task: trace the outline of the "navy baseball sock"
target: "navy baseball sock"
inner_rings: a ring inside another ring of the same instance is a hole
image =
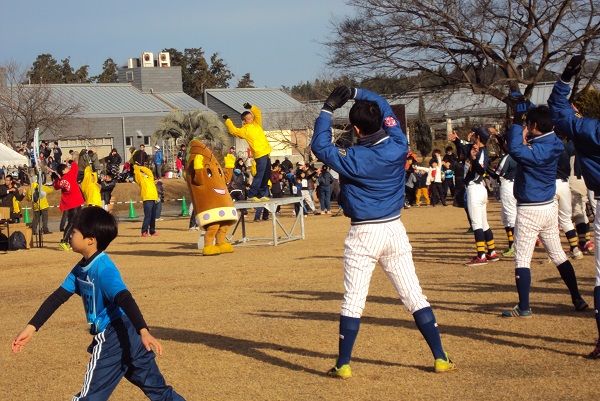
[[[557,267],[561,277],[567,286],[570,292],[572,299],[573,300],[581,298],[578,288],[575,272],[571,263],[567,260],[558,266]]]
[[[349,364],[354,343],[358,333],[360,324],[360,318],[353,318],[341,315],[340,319],[339,336],[339,355],[336,367],[339,368],[343,365]]]
[[[571,253],[578,245],[578,240],[577,233],[575,229],[566,232],[565,235],[569,243]]]
[[[600,338],[600,312],[599,314],[600,308],[600,286],[596,286],[594,289],[594,300],[595,318],[598,330],[599,336],[599,340]]]
[[[516,284],[519,297],[519,309],[524,310],[530,310],[529,299],[531,281],[531,272],[529,268],[516,268],[515,271]]]
[[[513,227],[507,226],[505,229],[507,236],[508,242],[508,246],[509,248],[513,246],[514,240],[514,238]]]
[[[485,235],[483,230],[481,229],[477,229],[473,231],[475,239],[477,250],[477,256],[482,260],[485,256]]]
[[[438,327],[431,307],[426,307],[413,313],[413,317],[419,330],[425,339],[432,352],[435,359],[441,359],[446,360],[446,356],[443,350]]]

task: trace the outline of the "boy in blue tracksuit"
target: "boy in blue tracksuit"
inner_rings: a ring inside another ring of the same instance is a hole
[[[579,293],[574,269],[562,247],[557,223],[558,219],[558,210],[554,199],[556,191],[556,174],[559,157],[564,151],[564,145],[554,132],[550,111],[547,106],[534,107],[518,93],[511,94],[517,98],[517,111],[507,136],[507,149],[511,157],[518,163],[514,183],[514,195],[517,201],[517,210],[514,235],[516,285],[520,303],[511,310],[502,312],[503,317],[531,317],[529,298],[531,279],[530,265],[536,241],[539,236],[551,260],[556,266],[571,295],[572,302],[578,312],[585,310],[588,306]],[[527,112],[525,129],[522,123]]]
[[[569,62],[562,75],[555,85],[548,101],[552,114],[552,119],[557,129],[572,140],[575,147],[576,156],[579,161],[582,173],[586,186],[596,194],[595,199],[596,205],[600,204],[600,120],[581,116],[570,104],[567,97],[570,91],[569,83],[572,77],[579,73],[584,56],[574,56]],[[600,358],[600,254],[595,252],[596,278],[594,292],[594,301],[595,317],[599,335],[599,339],[594,350],[589,354],[589,358]],[[600,239],[600,219],[596,218],[594,222],[594,237],[596,244]]]
[[[383,268],[428,344],[435,358],[434,369],[439,373],[456,369],[443,348],[434,314],[420,287],[412,259],[411,246],[400,218],[405,196],[405,178],[404,167],[408,150],[407,139],[388,103],[381,97],[367,90],[344,87],[335,88],[326,101],[316,122],[311,147],[317,158],[339,173],[341,193],[340,199],[345,215],[351,218],[351,227],[345,243],[344,260],[344,276],[345,292],[341,313],[339,331],[339,356],[334,367],[327,372],[329,376],[345,379],[352,375],[349,363],[352,350],[359,329],[360,319],[365,305],[369,284],[376,262]],[[357,145],[349,148],[338,148],[332,142],[332,112],[343,105],[350,97],[356,100],[350,111],[349,119],[357,138]]]
[[[162,354],[162,345],[148,332],[148,327],[135,301],[122,280],[118,269],[104,251],[118,234],[117,223],[113,216],[102,208],[91,207],[80,210],[73,220],[70,242],[73,251],[81,254],[83,258],[71,271],[62,284],[42,305],[26,327],[13,341],[11,347],[14,353],[21,352],[23,348],[31,339],[33,335],[59,307],[74,294],[80,295],[83,302],[87,321],[94,339],[88,349],[92,356],[87,369],[82,389],[72,400],[107,401],[123,376],[143,391],[150,400],[184,400],[165,381],[155,361],[155,355],[151,347],[155,349],[158,354]]]

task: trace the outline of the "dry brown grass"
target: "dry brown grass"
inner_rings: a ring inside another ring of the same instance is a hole
[[[140,222],[121,222],[119,238],[108,249],[156,336],[167,351],[157,361],[168,382],[189,400],[215,399],[276,400],[515,399],[591,399],[597,395],[596,380],[599,364],[580,357],[591,350],[597,336],[592,312],[574,313],[568,294],[555,269],[540,250],[535,253],[531,299],[534,317],[530,319],[504,319],[498,316],[502,310],[514,306],[517,300],[512,261],[507,260],[481,267],[466,267],[461,264],[474,255],[473,237],[461,234],[466,228],[463,210],[443,207],[408,209],[402,218],[411,238],[418,276],[436,314],[445,347],[460,369],[448,375],[432,374],[432,356],[408,312],[403,308],[384,274],[376,268],[352,361],[354,377],[344,382],[323,376],[336,357],[339,311],[343,291],[342,278],[343,242],[350,223],[345,217],[311,216],[306,220],[307,239],[272,247],[237,247],[235,253],[216,257],[202,257],[194,247],[199,233],[187,231],[187,218],[171,219],[159,222],[160,238],[139,238]],[[0,342],[6,347],[0,354],[0,384],[3,400],[66,400],[76,393],[81,385],[89,355],[84,351],[92,338],[87,333],[80,299],[73,297],[45,325],[21,354],[11,355],[8,346],[50,292],[57,288],[79,256],[58,250],[59,233],[48,236],[46,248],[0,254]],[[574,262],[583,296],[591,304],[594,275],[593,257]],[[140,391],[124,380],[115,391],[112,400],[144,400]],[[499,223],[497,202],[490,205],[490,219],[500,248],[505,244],[505,234]],[[267,235],[270,224],[247,224],[249,235]]]

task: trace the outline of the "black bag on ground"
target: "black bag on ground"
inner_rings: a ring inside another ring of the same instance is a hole
[[[9,242],[7,237],[4,233],[0,233],[0,251],[8,251],[9,246]]]
[[[12,250],[27,249],[27,244],[26,239],[23,233],[19,231],[15,231],[10,235],[9,240],[9,249]]]

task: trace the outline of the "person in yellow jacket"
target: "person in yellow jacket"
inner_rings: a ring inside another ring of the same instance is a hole
[[[134,175],[136,183],[140,186],[141,196],[143,202],[144,214],[144,219],[142,225],[142,237],[156,236],[160,235],[155,231],[156,211],[156,204],[158,200],[158,192],[154,181],[154,177],[152,172],[149,168],[135,164],[134,167]]]
[[[36,175],[32,177],[30,177],[31,181],[31,185],[26,193],[26,200],[33,203],[33,216],[31,228],[33,233],[37,231],[40,218],[41,216],[41,221],[42,229],[44,234],[51,234],[48,227],[48,214],[49,204],[46,195],[54,191],[53,186],[49,186],[43,185],[41,194],[38,190],[39,186]]]
[[[86,166],[84,170],[84,177],[80,185],[86,201],[87,206],[95,206],[102,207],[102,201],[101,197],[100,190],[97,184],[97,173],[92,171],[92,166]]]
[[[245,103],[244,108],[250,111],[245,111],[241,114],[242,124],[242,128],[237,128],[226,114],[222,116],[229,131],[233,136],[246,140],[252,150],[256,166],[256,174],[248,191],[248,199],[256,201],[269,199],[269,192],[268,183],[270,176],[271,169],[270,154],[272,150],[262,127],[262,117],[260,109],[256,106]]]

